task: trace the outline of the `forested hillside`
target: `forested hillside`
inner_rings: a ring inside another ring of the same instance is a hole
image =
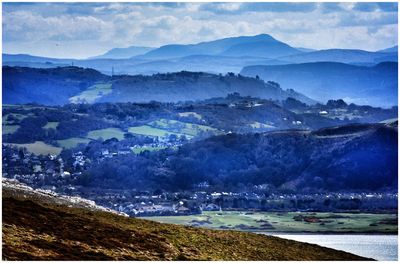
[[[173,191],[191,190],[196,184],[206,181],[216,190],[227,191],[239,190],[248,185],[262,185],[271,192],[303,192],[393,189],[397,189],[397,129],[384,124],[378,125],[354,125],[324,129],[313,132],[291,130],[258,134],[231,134],[212,137],[203,141],[185,144],[175,151],[170,149],[156,152],[146,152],[138,156],[124,156],[93,164],[88,172],[88,184],[110,186],[121,188],[127,187],[155,189],[160,188]],[[91,154],[82,148],[85,154]],[[85,149],[90,150],[94,145]]]
[[[224,75],[217,75],[198,72],[183,72],[163,74],[157,74],[150,76],[135,75],[137,76],[122,75],[110,77],[94,70],[75,67],[65,67],[42,69],[11,67],[5,66],[3,70],[3,94],[4,92],[3,103],[10,104],[36,103],[48,105],[62,105],[68,103],[118,102],[148,102],[152,101],[169,102],[202,100],[214,97],[223,97],[230,93],[239,92],[240,94],[275,100],[284,100],[288,97],[292,97],[308,104],[312,104],[316,102],[292,90],[283,90],[277,83],[265,82],[259,79],[241,76],[231,73]]]

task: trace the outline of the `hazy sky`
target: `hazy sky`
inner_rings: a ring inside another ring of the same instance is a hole
[[[25,53],[42,56],[83,58],[100,54],[114,47],[141,46],[157,47],[165,44],[178,43],[186,44],[212,40],[226,37],[266,33],[293,46],[319,49],[336,48],[349,48],[371,50],[383,49],[397,44],[397,16],[398,8],[396,3],[3,3],[3,53]]]

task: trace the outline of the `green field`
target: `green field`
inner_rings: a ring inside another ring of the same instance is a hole
[[[258,122],[253,122],[255,123],[250,124],[251,127],[255,129],[260,129],[262,128],[267,129],[271,129],[275,128],[274,126]]]
[[[155,147],[149,146],[145,146],[143,147],[139,147],[135,148],[131,147],[132,152],[136,154],[140,154],[141,152],[148,151],[156,151],[161,150],[167,148],[165,147]]]
[[[183,113],[178,113],[179,116],[184,117],[193,117],[199,120],[202,120],[202,115],[199,114],[195,112],[181,112]]]
[[[103,96],[108,94],[112,92],[112,84],[97,84],[90,87],[86,90],[79,94],[79,95],[71,97],[69,100],[72,103],[93,103],[97,100]]]
[[[105,140],[113,138],[117,138],[118,140],[122,140],[124,137],[124,132],[118,128],[105,128],[107,129],[103,129],[90,131],[86,137],[89,139],[98,139],[102,138]]]
[[[15,118],[19,121],[20,121],[28,117],[28,116],[32,116],[34,114],[29,114],[25,115],[17,113],[11,113],[7,114],[3,116],[2,117],[2,121],[3,125],[7,125],[13,123],[13,121],[11,121],[11,122],[7,120],[9,116],[11,116]]]
[[[159,119],[159,120],[148,123],[148,125],[156,128],[165,129],[172,132],[179,133],[191,136],[197,136],[200,132],[204,132],[209,131],[217,132],[218,130],[209,126],[196,124],[188,123],[175,120],[165,119]]]
[[[67,149],[73,148],[77,146],[77,145],[82,143],[85,144],[89,143],[90,141],[90,139],[84,138],[68,138],[70,139],[59,140],[57,141],[59,145],[60,146]]]
[[[173,134],[177,135],[178,137],[182,135],[183,134],[172,132],[170,132],[162,129],[156,128],[146,125],[141,125],[143,126],[139,126],[131,127],[127,130],[131,133],[143,135],[147,136],[160,137],[165,137],[170,135]]]
[[[2,128],[2,134],[11,134],[13,133],[21,127],[18,125],[3,125]]]
[[[25,148],[30,152],[34,153],[34,154],[38,155],[42,154],[43,155],[51,154],[56,155],[60,154],[62,148],[46,144],[44,142],[40,141],[36,141],[35,143],[23,144],[7,143],[5,144],[10,145],[18,147]]]
[[[59,123],[60,122],[49,122],[44,126],[42,127],[45,129],[56,129],[58,127]]]
[[[226,211],[222,212],[204,212],[200,215],[180,216],[168,216],[146,217],[144,218],[164,223],[178,224],[217,229],[230,229],[257,232],[274,232],[297,233],[306,232],[315,233],[319,232],[334,233],[345,233],[349,232],[362,233],[397,233],[397,214],[392,214],[340,213],[301,213],[291,212],[287,213],[267,212],[247,212]],[[311,218],[318,218],[319,221],[311,223],[303,221],[296,221],[293,217],[301,215]]]

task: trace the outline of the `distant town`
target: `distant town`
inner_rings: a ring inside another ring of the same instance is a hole
[[[133,217],[144,216],[179,215],[200,214],[205,211],[240,210],[251,211],[311,211],[352,212],[358,211],[369,212],[392,212],[397,211],[398,192],[347,192],[299,194],[268,193],[266,185],[256,185],[239,192],[232,192],[214,191],[206,181],[193,186],[194,191],[174,192],[168,192],[158,189],[152,192],[138,189],[107,189],[99,187],[91,187],[83,186],[86,176],[84,172],[85,167],[91,163],[101,161],[105,158],[112,158],[119,155],[136,154],[130,149],[111,151],[105,148],[100,151],[97,158],[91,158],[80,152],[72,152],[71,156],[73,163],[72,169],[65,170],[65,162],[61,157],[50,154],[46,156],[34,154],[14,147],[3,145],[3,177],[15,179],[32,187],[72,196],[76,196],[92,200],[97,204],[116,211],[121,212]],[[171,146],[171,143],[164,142],[156,146]]]

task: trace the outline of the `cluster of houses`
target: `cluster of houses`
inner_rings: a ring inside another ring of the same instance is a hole
[[[339,193],[293,194],[279,194],[271,192],[267,185],[260,185],[237,192],[216,191],[208,182],[201,182],[195,185],[191,191],[181,192],[163,192],[153,193],[133,189],[129,190],[92,188],[82,186],[79,181],[85,168],[92,161],[80,151],[72,154],[72,168],[66,165],[65,161],[59,156],[52,155],[40,156],[14,148],[3,145],[3,177],[17,180],[30,186],[73,196],[79,196],[94,201],[99,205],[133,216],[178,215],[198,214],[204,211],[237,210],[284,211],[340,211],[357,210],[362,211],[397,210],[397,193],[357,193],[343,192]],[[112,151],[103,148],[101,152],[101,158],[108,158]]]
[[[2,153],[3,159],[3,177],[15,179],[30,186],[52,190],[61,185],[74,184],[82,174],[82,172],[87,164],[91,161],[80,152],[72,154],[73,165],[73,169],[69,171],[65,170],[65,161],[59,156],[50,154],[46,155],[36,155],[27,151],[3,145]]]

